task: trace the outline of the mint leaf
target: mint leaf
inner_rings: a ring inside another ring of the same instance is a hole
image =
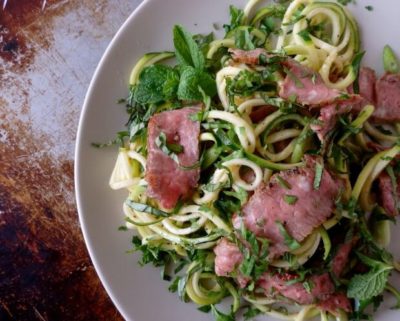
[[[202,93],[200,92],[199,87],[203,90],[206,95],[213,97],[216,93],[216,84],[214,79],[207,73],[194,68],[190,66],[182,67],[180,82],[178,88],[177,94],[178,98],[182,100],[197,101],[202,101],[203,97]]]
[[[185,66],[190,66],[203,71],[205,64],[205,60],[203,54],[194,40],[192,35],[181,26],[180,25],[176,25],[173,30],[173,40],[175,48],[176,57],[180,65]]]
[[[369,272],[365,274],[360,275],[360,274],[354,276],[350,281],[347,292],[347,296],[350,298],[355,298],[359,300],[366,300],[376,296],[380,294],[384,290],[387,283],[391,268],[393,267],[387,266],[386,267],[375,269],[373,269]]]
[[[164,100],[163,86],[170,73],[174,73],[171,67],[163,65],[151,65],[151,66],[144,68],[140,75],[138,84],[135,90],[134,95],[134,100],[141,104],[151,104],[158,103]]]
[[[173,70],[174,71],[168,73],[162,88],[163,90],[164,100],[167,101],[175,100],[177,97],[177,92],[180,80],[180,76],[178,72],[179,71]]]

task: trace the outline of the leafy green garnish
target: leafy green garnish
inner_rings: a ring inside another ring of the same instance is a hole
[[[129,132],[127,131],[121,131],[117,133],[116,138],[106,143],[92,143],[91,145],[96,148],[103,148],[115,145],[124,146],[126,137],[127,138],[129,138]]]
[[[205,64],[205,60],[203,54],[194,40],[192,35],[188,32],[180,25],[175,25],[173,31],[173,41],[174,43],[176,56],[178,61],[181,66],[190,66],[203,71]]]
[[[166,94],[170,97],[176,89],[177,84],[179,81],[179,76],[175,70],[171,67],[165,65],[157,64],[144,68],[139,77],[139,82],[135,90],[134,95],[134,100],[141,104],[153,104],[161,102],[166,100]]]
[[[358,53],[354,55],[351,65],[351,67],[355,76],[355,80],[353,84],[353,89],[354,93],[358,94],[359,92],[359,71],[361,66],[361,62],[365,54],[365,51],[361,52],[358,52]]]
[[[383,292],[387,283],[390,272],[394,267],[383,262],[375,260],[360,253],[357,253],[357,255],[362,262],[367,265],[371,267],[371,269],[368,273],[355,275],[350,281],[347,292],[347,296],[351,298],[356,298],[360,300],[367,300],[380,294]]]
[[[134,202],[133,201],[128,199],[127,201],[126,199],[126,204],[131,208],[139,212],[142,212],[154,215],[155,216],[167,217],[171,215],[170,214],[146,204]]]
[[[390,46],[386,45],[383,50],[383,61],[384,69],[386,72],[393,73],[399,73],[400,71],[400,63],[394,52]]]
[[[244,316],[244,320],[250,320],[254,318],[256,316],[262,314],[262,313],[263,312],[256,308],[251,306],[247,306],[246,309],[246,310],[243,315]]]
[[[182,68],[180,82],[178,88],[177,95],[180,100],[197,101],[201,101],[203,97],[201,92],[199,88],[204,91],[205,94],[211,97],[215,95],[217,90],[215,81],[213,77],[209,74],[203,71],[194,68],[190,66],[186,66]]]
[[[291,185],[284,179],[281,176],[277,175],[275,177],[278,182],[278,183],[282,188],[290,190],[291,189]]]
[[[300,89],[304,88],[304,85],[300,79],[288,68],[284,67],[284,70],[287,75],[294,83],[296,87]]]
[[[166,265],[177,260],[176,253],[170,251],[166,251],[157,246],[153,246],[149,244],[142,244],[141,239],[137,236],[133,236],[132,241],[133,247],[132,252],[140,251],[142,254],[141,258],[138,263],[142,266],[150,263],[157,267]]]
[[[308,42],[312,41],[309,31],[306,29],[305,29],[301,30],[301,31],[297,33],[304,41]]]
[[[249,96],[261,88],[264,84],[263,78],[260,73],[247,70],[242,70],[232,79],[228,78],[227,81],[226,91],[231,101],[231,105],[234,105],[234,99],[233,101],[235,95],[239,95],[245,97]]]
[[[257,240],[255,234],[248,230],[243,226],[242,227],[240,232],[243,240],[245,241],[246,245],[244,245],[239,240],[239,247],[243,255],[243,259],[239,267],[240,272],[245,276],[251,277],[253,285],[257,281],[266,270],[268,266],[267,258],[269,251],[269,242],[265,239]],[[251,288],[252,284],[249,285]]]
[[[284,226],[281,222],[277,221],[276,222],[277,226],[278,224],[279,231],[281,234],[283,236],[285,245],[291,250],[295,250],[301,247],[300,243],[299,243],[289,234]]]
[[[179,163],[178,154],[183,152],[183,146],[178,144],[168,143],[167,140],[166,136],[164,132],[160,132],[159,136],[156,138],[155,143],[156,145],[161,151],[172,159],[179,165]]]
[[[224,24],[223,26],[225,30],[226,34],[227,33],[235,29],[241,25],[242,25],[243,21],[244,14],[243,10],[239,9],[236,7],[232,5],[229,7],[230,11],[230,24]]]
[[[298,197],[294,195],[284,195],[284,200],[287,204],[292,205],[296,203],[298,199]]]
[[[315,174],[313,186],[315,190],[319,190],[322,179],[324,167],[323,164],[321,164],[317,162],[315,165]]]
[[[245,50],[252,50],[256,48],[256,46],[253,42],[253,37],[249,31],[247,27],[246,29],[240,29],[236,30],[235,35],[235,46],[240,49]]]
[[[213,317],[214,315],[215,321],[235,321],[234,313],[232,312],[229,314],[225,314],[218,310],[215,306],[216,305],[211,305],[211,310]]]

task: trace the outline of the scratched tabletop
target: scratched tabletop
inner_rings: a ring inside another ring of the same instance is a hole
[[[75,320],[123,320],[109,299],[99,280],[88,256],[79,225],[74,196],[73,170],[74,148],[79,117],[85,93],[96,66],[107,45],[121,24],[142,0],[0,0],[0,320]]]

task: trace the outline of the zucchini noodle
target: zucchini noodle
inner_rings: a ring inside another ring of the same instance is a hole
[[[132,69],[129,79],[129,96],[125,101],[129,118],[126,132],[120,132],[116,141],[120,146],[109,184],[112,189],[127,189],[128,196],[122,207],[126,228],[137,231],[132,241],[134,249],[144,252],[141,263],[164,267],[163,274],[173,270],[176,278],[169,290],[177,291],[182,300],[190,300],[215,315],[224,314],[215,307],[225,298],[230,297],[232,305],[228,319],[243,308],[243,303],[263,314],[280,320],[301,321],[312,319],[347,321],[348,316],[338,299],[329,295],[348,294],[346,300],[355,298],[349,289],[354,279],[364,277],[353,267],[363,264],[368,268],[368,259],[359,259],[358,254],[369,255],[368,246],[372,247],[373,261],[381,260],[374,253],[390,244],[390,222],[387,211],[379,194],[382,174],[386,170],[391,180],[391,188],[397,192],[397,183],[393,170],[398,164],[400,123],[376,125],[374,116],[375,106],[367,104],[360,110],[340,110],[340,103],[329,120],[331,109],[325,107],[340,101],[346,102],[358,97],[347,91],[357,78],[361,55],[357,23],[347,9],[335,2],[302,0],[264,5],[262,0],[250,0],[242,10],[231,6],[231,23],[224,25],[226,33],[224,39],[215,39],[210,35],[192,35],[180,26],[174,26],[175,52],[154,52],[144,55]],[[284,98],[283,89],[291,75],[284,67],[292,58],[298,68],[319,73],[319,78],[312,72],[312,82],[336,97],[328,103],[304,105],[299,98],[306,91],[292,79],[298,89],[302,89],[296,97]],[[181,131],[188,119],[168,117],[166,125],[156,123],[156,115],[187,108],[194,134]],[[335,282],[335,292],[324,294],[332,303],[313,295],[324,285],[312,283],[314,276],[320,277],[322,273]],[[335,258],[341,256],[350,243],[355,246],[344,272],[336,273]],[[294,299],[268,280],[268,276],[282,278],[282,288],[295,284],[294,291],[299,299]],[[292,220],[298,220],[301,228],[303,216],[311,226],[306,232],[294,229]],[[177,196],[171,206],[157,194],[158,183],[163,189],[163,196]],[[334,123],[323,141],[316,127],[328,129],[330,120]],[[194,181],[187,194],[179,192],[187,187],[181,176]],[[314,210],[327,211],[322,219],[314,217]],[[176,57],[176,66],[161,64],[166,60]],[[338,186],[334,196],[328,196],[330,184]],[[388,259],[382,259],[370,272],[378,266],[389,266]],[[387,283],[386,288],[396,296],[398,291]],[[270,199],[256,199],[265,191]],[[304,196],[310,193],[310,204],[305,205]],[[398,261],[386,269],[400,269]],[[293,177],[302,179],[298,185],[294,184]],[[282,253],[275,245],[285,245]],[[231,268],[229,272],[221,271],[226,267]],[[194,161],[187,163],[193,154]]]
[[[345,8],[333,2],[322,2],[306,0],[297,0],[292,2],[288,8],[282,21],[282,34],[278,37],[276,48],[285,50],[290,55],[295,55],[295,59],[315,70],[319,72],[326,85],[333,88],[344,90],[353,83],[357,75],[352,63],[353,56],[359,51],[359,37],[357,25],[352,17]],[[313,29],[318,28],[315,26],[331,29],[329,39],[323,39],[319,38],[313,34]],[[303,18],[297,20],[294,16],[297,11],[299,11],[298,15]],[[333,74],[336,80],[332,82]],[[291,27],[292,20],[295,21]]]

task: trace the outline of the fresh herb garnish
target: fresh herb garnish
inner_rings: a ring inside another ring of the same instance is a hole
[[[347,296],[351,298],[356,298],[360,300],[367,300],[380,294],[384,290],[387,283],[390,272],[394,267],[383,262],[372,259],[358,252],[357,255],[362,262],[372,268],[368,273],[364,274],[358,274],[353,277],[350,281],[347,292]]]
[[[232,5],[229,7],[230,11],[230,24],[224,24],[223,26],[225,30],[226,34],[227,33],[231,31],[234,30],[238,27],[242,25],[243,21],[244,14],[243,10],[239,9],[236,7]]]
[[[317,162],[315,165],[315,174],[313,186],[315,190],[319,190],[322,179],[324,167],[323,164],[321,164]]]
[[[172,159],[179,165],[179,161],[178,154],[182,153],[183,151],[183,146],[178,144],[170,143],[167,142],[167,140],[166,136],[164,132],[160,132],[159,136],[156,138],[155,143],[158,148],[165,154]]]
[[[128,199],[126,202],[127,205],[134,210],[139,211],[137,212],[142,212],[154,215],[155,216],[167,217],[171,215],[170,214],[146,204],[134,202],[134,201]]]
[[[294,205],[297,202],[298,198],[297,196],[293,195],[284,195],[284,197],[283,198],[286,203],[290,205]]]
[[[277,175],[275,177],[278,182],[278,183],[282,188],[290,190],[292,188],[290,184],[284,179],[281,176]]]
[[[300,88],[298,89],[304,88],[304,85],[300,79],[288,68],[284,67],[284,70],[287,75],[294,83],[297,88]]]
[[[192,35],[181,26],[180,25],[176,25],[173,30],[173,41],[174,43],[176,56],[178,61],[181,66],[188,66],[193,67],[199,70],[203,70],[205,66],[205,60],[202,52],[199,48]]]
[[[300,243],[299,243],[289,234],[284,226],[281,222],[277,221],[276,222],[276,223],[282,236],[283,236],[285,245],[291,250],[295,250],[301,247]]]
[[[361,65],[361,62],[365,54],[365,51],[361,52],[358,52],[358,53],[354,55],[351,65],[351,67],[355,76],[355,80],[353,84],[353,89],[354,93],[358,94],[359,92],[359,73]]]

